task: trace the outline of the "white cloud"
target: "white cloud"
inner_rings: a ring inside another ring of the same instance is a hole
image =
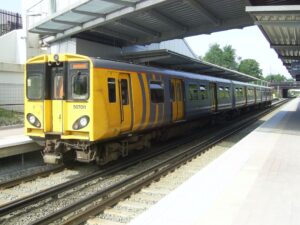
[[[260,66],[263,70],[263,74],[266,75],[271,74],[269,73],[275,74],[279,73],[284,75],[288,78],[291,78],[291,76],[283,65],[281,61],[274,50],[270,48],[270,44],[265,38],[257,26],[253,26],[242,29],[237,29],[225,31],[214,33],[210,35],[202,35],[185,38],[195,53],[202,56],[207,52],[211,44],[218,43],[222,47],[226,45],[232,45],[235,50],[236,48],[236,54],[244,59],[249,58],[255,59],[259,62]]]

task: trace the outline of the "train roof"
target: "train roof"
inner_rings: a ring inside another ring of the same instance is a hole
[[[263,86],[252,84],[246,83],[238,81],[230,80],[227,79],[214,77],[206,75],[187,72],[154,67],[141,65],[134,64],[123,62],[109,60],[96,58],[91,57],[91,59],[95,68],[120,69],[119,70],[127,71],[131,71],[155,73],[161,73],[167,75],[179,76],[189,78],[196,79],[200,79],[208,81],[214,81],[218,82],[229,83],[233,82],[235,84],[245,85],[252,86],[261,87]]]

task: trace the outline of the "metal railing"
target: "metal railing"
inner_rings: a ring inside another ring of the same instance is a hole
[[[0,9],[0,36],[9,32],[16,29],[21,29],[22,27],[22,19],[21,14],[17,13],[15,13],[3,10]]]

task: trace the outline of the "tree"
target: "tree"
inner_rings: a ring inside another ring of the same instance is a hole
[[[264,79],[262,75],[262,69],[260,69],[260,65],[259,64],[256,60],[252,59],[242,59],[240,63],[238,69],[238,71],[255,77],[260,79]]]
[[[238,65],[236,61],[236,56],[235,49],[233,49],[231,45],[227,45],[223,47],[223,49],[222,50],[219,44],[215,43],[216,44],[211,45],[208,51],[203,58],[203,60],[217,65],[225,67],[231,69],[236,70],[238,66]]]
[[[270,82],[278,82],[287,81],[287,79],[284,75],[278,74],[270,74],[266,76],[265,79],[266,80]]]

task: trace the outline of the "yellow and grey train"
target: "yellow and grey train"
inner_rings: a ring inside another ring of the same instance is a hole
[[[127,156],[130,150],[148,148],[153,139],[157,139],[173,127],[210,115],[226,111],[230,111],[257,105],[270,104],[272,97],[270,88],[251,84],[197,74],[112,61],[72,54],[39,55],[27,61],[25,73],[25,124],[26,134],[44,146],[43,154],[44,162],[53,164],[61,162],[65,159],[71,159],[83,162],[90,162],[95,161],[101,165],[122,156]]]

